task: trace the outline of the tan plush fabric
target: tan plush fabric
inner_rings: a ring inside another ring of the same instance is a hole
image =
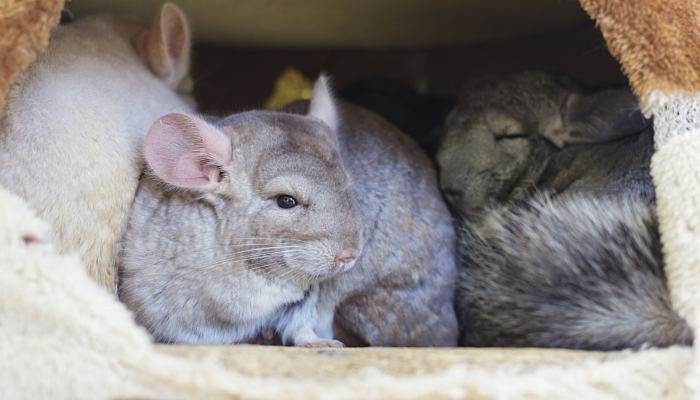
[[[5,94],[12,80],[35,59],[37,52],[46,48],[51,28],[57,24],[63,7],[64,0],[1,0],[0,5],[0,111],[3,107]]]

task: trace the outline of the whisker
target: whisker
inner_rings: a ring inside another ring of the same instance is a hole
[[[223,247],[233,247],[238,251],[237,249],[250,250],[282,249],[291,248],[297,248],[301,249],[305,248],[304,246],[292,245],[284,245],[262,244],[243,244],[239,245],[223,245],[207,247],[201,247],[188,252],[191,253],[196,253],[218,251]]]
[[[242,241],[263,240],[287,241],[292,242],[302,243],[306,243],[309,241],[305,240],[289,238],[280,238],[260,237],[238,237],[231,240],[235,242]]]
[[[226,257],[217,259],[204,266],[199,267],[199,269],[204,269],[218,266],[229,263],[235,264],[232,266],[236,266],[235,263],[239,264],[246,261],[257,260],[261,260],[278,256],[293,254],[298,253],[303,253],[299,250],[292,249],[290,250],[270,252],[261,254],[254,254],[246,256],[242,256],[238,255],[231,257]]]

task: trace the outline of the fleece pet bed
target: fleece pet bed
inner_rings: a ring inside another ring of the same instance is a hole
[[[307,349],[249,346],[207,347],[153,345],[145,331],[134,324],[130,314],[114,297],[91,281],[76,255],[59,255],[48,238],[48,228],[22,200],[0,187],[0,398],[106,398],[279,398],[298,399],[333,398],[456,398],[489,399],[515,398],[646,399],[700,397],[700,357],[692,347],[604,353],[530,349]],[[675,306],[695,330],[700,324],[697,302],[700,291],[700,138],[699,128],[697,51],[700,5],[691,0],[582,0],[583,7],[597,20],[613,53],[621,62],[648,114],[655,115],[657,149],[652,167],[657,193],[667,271]],[[0,99],[14,76],[29,64],[38,50],[45,47],[50,28],[57,22],[62,0],[6,0],[0,4]]]

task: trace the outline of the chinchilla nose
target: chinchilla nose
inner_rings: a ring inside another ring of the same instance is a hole
[[[348,270],[353,267],[358,255],[358,251],[353,249],[345,249],[336,255],[335,260],[335,266],[337,272],[343,272]]]

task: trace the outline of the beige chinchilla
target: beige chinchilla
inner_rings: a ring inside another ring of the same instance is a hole
[[[175,90],[189,84],[190,29],[182,11],[173,4],[164,4],[150,28],[110,16],[91,16],[54,28],[47,51],[19,77],[9,92],[7,105],[0,121],[0,184],[24,198],[51,226],[63,252],[78,251],[91,275],[99,284],[109,288],[116,287],[115,244],[123,231],[141,172],[141,150],[145,134],[153,120],[164,113],[191,110],[190,106]]]

